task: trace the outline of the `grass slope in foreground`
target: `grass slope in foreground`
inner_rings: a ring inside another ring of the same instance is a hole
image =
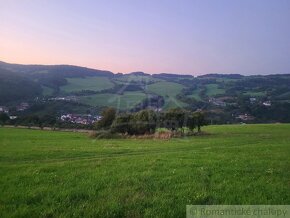
[[[92,216],[103,217],[185,217],[185,204],[290,204],[289,182],[290,178],[290,159],[290,125],[276,125],[250,125],[208,126],[203,129],[213,134],[207,136],[178,139],[173,139],[169,141],[153,140],[93,140],[82,134],[18,129],[0,129],[0,217],[16,216],[35,217],[88,217]]]

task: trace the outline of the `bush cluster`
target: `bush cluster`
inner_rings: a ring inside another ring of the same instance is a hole
[[[192,112],[180,109],[175,109],[169,110],[165,112],[156,112],[152,110],[142,110],[138,112],[132,113],[126,113],[116,114],[115,110],[111,108],[107,108],[103,113],[102,119],[96,123],[96,130],[108,130],[113,133],[119,133],[131,135],[135,135],[154,134],[157,128],[163,128],[172,132],[179,130],[182,132],[187,131],[193,132],[195,128],[199,132],[202,126],[206,124],[204,113],[200,112]]]

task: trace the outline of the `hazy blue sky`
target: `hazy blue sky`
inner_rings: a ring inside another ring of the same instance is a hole
[[[262,74],[285,73],[290,73],[290,0],[125,0],[0,0],[0,60],[18,63],[61,64],[71,64],[110,70],[114,72],[121,72],[142,71],[150,73],[158,73],[162,72],[194,74],[219,73]]]

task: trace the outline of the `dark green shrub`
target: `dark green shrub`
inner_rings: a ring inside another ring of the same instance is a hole
[[[99,120],[96,124],[96,129],[106,129],[110,128],[116,116],[116,110],[113,108],[109,108],[105,109],[102,113],[102,117],[101,120]]]
[[[90,134],[91,139],[92,138],[103,139],[119,139],[124,137],[120,134],[110,132],[112,131],[105,130],[101,130]]]

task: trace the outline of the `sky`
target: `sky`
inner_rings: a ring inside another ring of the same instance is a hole
[[[148,73],[170,73],[198,75],[212,73],[237,73],[246,75],[255,74],[267,74],[290,73],[290,0],[285,0],[0,0],[0,60],[5,62],[27,64],[70,64],[125,73],[136,71],[142,71]]]

